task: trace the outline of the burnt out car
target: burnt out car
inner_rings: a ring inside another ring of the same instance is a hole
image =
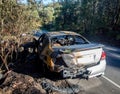
[[[103,75],[106,67],[106,59],[105,61],[106,55],[102,48],[103,46],[99,44],[95,44],[91,43],[85,38],[81,35],[74,32],[66,31],[59,31],[57,32],[50,32],[44,33],[39,37],[38,42],[38,48],[37,46],[39,57],[44,63],[50,71],[56,72],[60,73],[63,78],[69,78],[79,77],[88,78],[96,76]]]

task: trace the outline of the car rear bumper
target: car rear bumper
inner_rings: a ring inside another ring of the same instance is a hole
[[[88,79],[89,71],[88,70],[84,68],[78,69],[72,69],[66,68],[62,71],[61,72],[61,76],[64,78],[76,78],[76,77]]]
[[[100,63],[94,66],[87,68],[88,72],[89,70],[90,72],[89,78],[96,77],[97,76],[104,75],[104,74],[106,67],[106,60],[101,60]]]
[[[55,66],[54,70],[55,68],[55,70],[53,71],[57,72],[61,72],[60,73],[63,78],[74,78],[78,77],[87,79],[90,78],[102,75],[104,75],[104,72],[106,68],[106,60],[101,60],[99,63],[88,67],[89,68],[77,68],[79,69],[75,68],[74,69],[70,68],[62,67],[63,66],[59,67],[61,66]],[[55,71],[56,70],[57,68],[57,71]]]

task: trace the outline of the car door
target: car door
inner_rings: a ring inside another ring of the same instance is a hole
[[[43,34],[39,39],[39,44],[38,49],[39,53],[38,51],[40,59],[45,63],[47,64],[47,65],[50,69],[51,70],[55,69],[54,68],[54,64],[52,59],[51,56],[50,56],[53,51],[53,48],[52,50],[50,39],[48,35],[47,34]]]

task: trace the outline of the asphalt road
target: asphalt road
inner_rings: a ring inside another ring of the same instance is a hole
[[[104,49],[107,55],[106,59],[107,63],[105,74],[103,77],[97,78],[92,78],[88,80],[81,80],[77,79],[73,80],[69,80],[69,81],[80,85],[81,86],[81,90],[84,90],[84,93],[83,92],[78,94],[82,94],[120,94],[120,49],[118,48],[111,47],[107,46],[105,46]]]
[[[99,78],[100,79],[96,78],[98,81],[97,83],[101,83],[96,87],[92,88],[88,90],[87,89],[87,94],[120,94],[120,48],[111,47],[107,46],[105,46],[104,49],[106,53],[107,57],[106,58],[107,64],[105,74],[104,76]],[[94,80],[93,81],[94,83]]]
[[[106,61],[107,59],[107,66],[105,74],[106,78],[107,77],[119,85],[120,85],[120,49],[112,47],[105,47],[105,49],[107,56]]]

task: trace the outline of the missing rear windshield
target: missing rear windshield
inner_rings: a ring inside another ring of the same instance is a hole
[[[55,36],[51,38],[52,44],[53,47],[64,46],[68,46],[77,45],[84,44],[88,44],[89,42],[82,37],[77,35],[61,35],[59,36]]]

